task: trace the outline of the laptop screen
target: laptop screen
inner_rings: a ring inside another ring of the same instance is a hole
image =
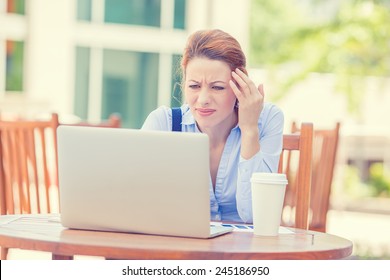
[[[60,126],[57,131],[61,221],[65,227],[87,229],[132,232],[181,236],[205,237],[210,233],[209,176],[209,145],[207,135],[198,133],[181,133],[128,129],[64,126]]]

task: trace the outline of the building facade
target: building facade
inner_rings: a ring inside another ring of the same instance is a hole
[[[248,50],[249,40],[249,18],[250,0],[239,1],[239,5],[233,0],[31,0],[0,0],[0,112],[14,114],[34,115],[52,112],[58,112],[62,117],[71,116],[90,121],[98,121],[106,118],[112,113],[120,113],[125,127],[137,128],[141,126],[148,113],[159,105],[176,106],[181,102],[179,65],[180,57],[189,34],[198,29],[213,28],[220,28],[235,36],[241,43],[244,51]]]

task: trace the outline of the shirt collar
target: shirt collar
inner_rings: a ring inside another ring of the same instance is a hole
[[[195,131],[200,132],[196,124],[196,122],[194,118],[188,105],[189,104],[186,104],[181,107],[184,113],[182,117],[182,124],[187,125],[194,125],[195,127]],[[232,128],[232,131],[235,130],[239,129],[238,123],[236,126]]]
[[[187,125],[195,125],[195,120],[188,105],[186,104],[181,107],[184,113],[182,117],[182,124]]]

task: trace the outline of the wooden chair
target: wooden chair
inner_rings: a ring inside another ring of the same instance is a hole
[[[42,213],[47,213],[58,212],[54,205],[58,199],[58,186],[56,178],[57,163],[56,140],[56,129],[58,126],[58,118],[57,114],[52,114],[51,119],[46,121],[11,120],[5,121],[0,120],[0,203],[1,215],[11,214]],[[1,259],[6,259],[8,248],[1,248]]]
[[[49,198],[49,189],[56,181],[53,175],[56,168],[57,161],[56,142],[56,129],[59,123],[57,114],[52,114],[51,119],[46,121],[17,120],[13,121],[0,121],[0,154],[1,158],[0,162],[1,214],[36,213],[50,213],[54,210],[52,203]]]
[[[317,231],[326,232],[327,213],[328,213],[331,189],[336,158],[339,136],[340,124],[338,121],[333,129],[315,129],[313,139],[313,160],[311,193],[310,204],[310,216],[309,229]],[[292,133],[299,131],[299,129],[295,122],[292,122]]]
[[[116,128],[120,128],[122,124],[120,115],[115,113],[113,113],[109,116],[108,120],[103,120],[103,121],[98,123],[88,122],[84,121],[72,124],[68,124],[71,125],[80,126],[99,127]]]
[[[310,190],[311,182],[312,155],[313,141],[313,123],[303,123],[299,132],[283,135],[283,144],[282,153],[280,157],[278,172],[286,174],[289,181],[287,186],[284,204],[282,224],[288,226],[304,229],[308,229],[309,221]],[[297,160],[294,168],[292,165],[292,155]],[[291,172],[294,171],[294,181],[291,183]]]
[[[57,144],[56,129],[60,125],[57,113],[53,113],[50,120],[45,121],[39,120],[10,120],[4,121],[0,120],[0,201],[1,215],[11,214],[46,213],[58,213],[59,209],[57,161]],[[117,115],[113,114],[108,121],[104,121],[100,123],[92,123],[82,122],[74,125],[104,127],[114,127],[116,128],[121,126],[121,118]],[[6,259],[8,252],[8,248],[1,248],[1,259]]]

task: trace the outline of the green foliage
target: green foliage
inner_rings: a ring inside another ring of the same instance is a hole
[[[293,32],[299,28],[301,24],[298,19],[302,18],[300,11],[295,8],[293,1],[277,0],[270,1],[266,0],[252,0],[250,33],[251,35],[251,43],[250,60],[253,66],[259,67],[282,63],[289,58],[289,48],[287,44],[285,44],[292,32]]]
[[[347,193],[352,197],[357,198],[371,196],[374,194],[367,184],[363,183],[360,177],[358,168],[354,166],[347,165],[346,167],[345,165],[345,171],[343,183],[346,193]]]
[[[7,57],[6,74],[6,90],[9,91],[21,92],[23,89],[23,72],[24,42],[12,41],[8,41],[9,47],[12,51]]]
[[[345,166],[345,174],[343,182],[343,186],[345,187],[345,191],[352,197],[358,198],[363,197],[390,197],[390,170],[386,169],[382,163],[375,163],[370,166],[369,171],[369,177],[367,182],[365,184],[361,179],[357,167],[351,166]]]
[[[323,0],[311,1],[308,9],[304,10],[303,5],[298,5],[299,1],[272,1],[272,4],[266,4],[267,0],[252,0],[251,49],[251,58],[253,65],[272,68],[281,67],[289,69],[289,75],[281,81],[279,80],[280,85],[278,98],[282,98],[294,84],[304,79],[312,72],[332,73],[336,75],[336,87],[339,92],[346,94],[348,101],[349,111],[358,113],[365,86],[363,76],[390,76],[390,10],[389,1],[357,0],[339,1],[340,5],[333,14],[329,12],[328,18],[321,20],[316,19],[310,12],[315,6],[327,3]]]
[[[375,163],[370,166],[369,173],[369,184],[372,188],[376,196],[390,196],[390,171],[384,168],[384,165],[381,163]]]

